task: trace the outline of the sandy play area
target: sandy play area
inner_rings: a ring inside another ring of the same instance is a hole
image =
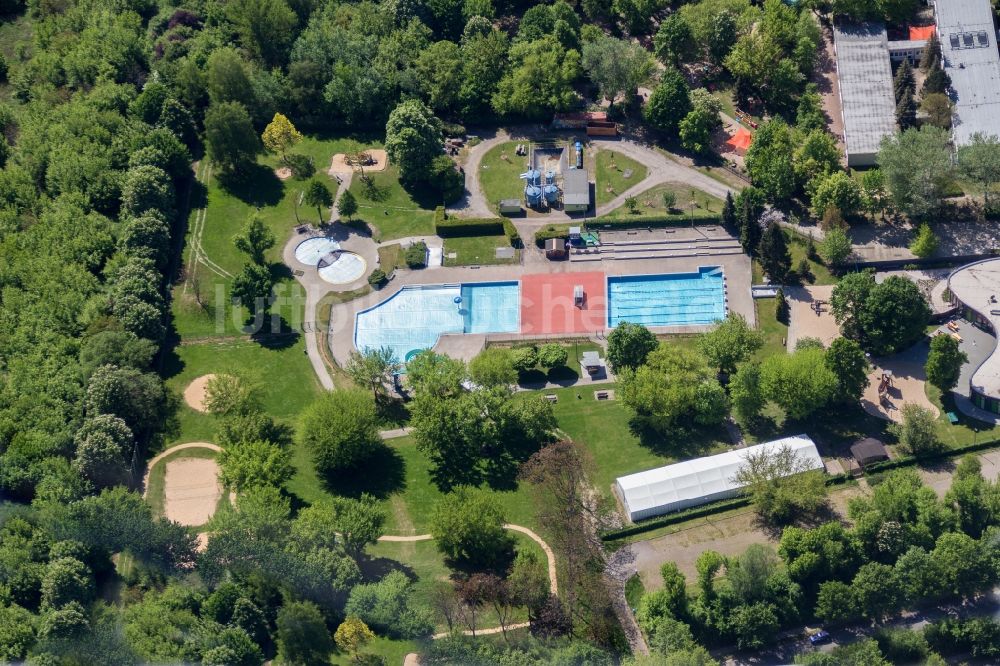
[[[790,323],[788,332],[787,347],[789,352],[794,351],[798,340],[809,337],[820,339],[826,347],[840,335],[840,330],[832,314],[829,304],[834,286],[809,286],[807,287],[788,287],[785,292],[790,311]],[[821,302],[819,315],[814,308],[818,302]]]
[[[164,493],[164,513],[166,518],[186,526],[197,526],[205,524],[211,518],[222,495],[223,489],[218,477],[219,469],[215,460],[202,458],[182,458],[165,462]]]
[[[282,181],[287,180],[293,175],[292,170],[287,167],[281,167],[274,171],[275,175]]]
[[[346,162],[347,154],[343,153],[338,153],[333,156],[328,174],[332,176],[339,173],[351,173],[359,168],[350,165]],[[387,155],[385,150],[379,149],[365,150],[373,159],[375,163],[369,166],[365,166],[364,171],[373,172],[383,171],[387,165]]]
[[[913,350],[891,357],[878,360],[869,374],[869,383],[862,397],[862,406],[869,413],[880,418],[897,422],[902,422],[901,409],[904,403],[915,403],[929,410],[936,416],[940,413],[938,409],[927,397],[925,389],[926,375],[924,369],[924,361],[914,357],[920,350]],[[878,389],[883,375],[890,372],[891,385],[887,387],[884,398],[880,401]]]
[[[184,391],[184,400],[187,405],[196,411],[206,413],[207,409],[205,402],[207,385],[209,381],[216,376],[213,374],[207,374],[193,380]]]

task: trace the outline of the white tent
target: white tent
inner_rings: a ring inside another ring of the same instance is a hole
[[[741,487],[733,483],[733,477],[744,464],[747,454],[765,450],[772,451],[787,447],[794,452],[805,468],[822,471],[825,467],[813,441],[806,435],[797,435],[741,449],[736,449],[720,454],[690,460],[618,478],[616,484],[630,520],[634,521],[736,496],[740,493]]]

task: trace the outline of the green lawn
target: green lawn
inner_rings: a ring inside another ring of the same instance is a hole
[[[642,597],[645,593],[645,589],[641,579],[638,574],[635,574],[627,580],[625,586],[625,592],[626,600],[630,608],[637,609]]]
[[[320,386],[306,355],[304,341],[300,338],[286,347],[267,347],[251,341],[235,340],[183,345],[176,348],[164,371],[169,389],[179,395],[192,380],[204,374],[237,371],[261,382],[263,407],[268,414],[278,420],[292,423],[303,407],[319,394]],[[194,411],[180,400],[177,432],[170,437],[167,445],[192,441],[214,441],[217,424],[216,417]]]
[[[929,383],[925,383],[925,389],[929,399],[937,406],[940,411],[936,424],[938,434],[942,442],[950,448],[954,448],[991,440],[1000,439],[1000,426],[996,426],[967,417],[957,409],[950,394],[946,397],[942,395],[941,391]],[[946,412],[954,412],[959,420],[958,424],[953,425],[947,420]]]
[[[694,432],[682,438],[640,437],[631,431],[629,424],[630,414],[619,398],[613,401],[597,401],[594,397],[595,387],[574,387],[545,392],[557,394],[559,400],[553,407],[560,429],[589,451],[593,460],[593,485],[607,498],[611,498],[611,486],[617,477],[693,457],[721,452],[731,445],[723,427]]]
[[[693,216],[717,215],[721,214],[724,202],[720,199],[700,190],[676,183],[670,183],[656,186],[638,195],[639,211],[636,215],[623,206],[619,207],[609,214],[613,216],[646,217],[661,217],[665,215],[673,215],[679,219]],[[675,195],[675,203],[669,210],[664,206],[663,193],[669,191]],[[694,202],[693,209],[690,202]]]
[[[149,470],[146,498],[156,516],[162,516],[164,511],[165,491],[165,475],[167,463],[175,460],[191,458],[196,459],[215,459],[218,453],[208,448],[190,448],[175,452],[161,459],[154,467]],[[228,501],[228,494],[224,493],[219,502],[220,506]]]
[[[432,597],[435,587],[448,583],[454,572],[447,565],[432,539],[418,542],[380,542],[366,551],[374,560],[373,565],[385,564],[391,566],[396,563],[404,563],[404,570],[414,582],[414,598],[417,603],[427,608],[433,608]],[[546,562],[545,555],[536,543],[522,534],[510,532],[515,538],[516,549],[534,552],[541,562]],[[484,628],[499,626],[499,622],[491,608],[484,607],[481,619],[477,619],[477,627]],[[526,609],[517,609],[515,613],[513,622],[522,622],[527,620]],[[435,615],[436,631],[447,631],[447,626],[443,618]]]
[[[510,242],[505,235],[481,236],[446,238],[444,242],[444,266],[486,265],[515,264],[519,263],[519,250],[515,250],[515,256],[510,259],[498,259],[495,255],[496,248],[501,247],[510,248]],[[449,257],[452,253],[457,254],[455,258]]]
[[[808,236],[784,228],[784,233],[791,258],[791,265],[793,273],[786,282],[791,283],[799,283],[805,285],[835,285],[839,279],[824,264],[808,257]],[[759,262],[755,260],[752,266],[752,279],[754,284],[761,284],[764,276]],[[798,275],[799,263],[805,259],[809,267],[809,272],[804,275]],[[814,241],[814,245],[818,245],[818,242]]]
[[[379,260],[379,266],[387,276],[391,275],[397,268],[405,268],[404,254],[401,245],[397,243],[391,244],[378,247],[377,251]]]
[[[769,356],[786,353],[786,344],[788,332],[788,326],[776,319],[777,298],[767,298],[765,299],[755,299],[757,322],[757,328],[765,335],[765,344],[756,356],[757,361],[762,361]]]
[[[486,153],[482,158],[479,169],[480,184],[484,195],[491,206],[496,206],[501,199],[515,198],[522,199],[524,190],[524,181],[519,179],[519,175],[527,169],[527,156],[516,156],[514,151],[517,144],[522,142],[511,141],[496,145]]]
[[[390,164],[384,171],[367,173],[372,178],[373,187],[368,187],[357,173],[354,177],[350,189],[357,199],[359,210],[356,218],[372,225],[376,230],[376,240],[380,242],[397,238],[413,236],[430,235],[434,234],[433,209],[442,202],[422,187],[424,193],[407,191],[400,182],[398,170]]]
[[[642,181],[647,175],[647,167],[639,162],[617,152],[609,150],[599,150],[596,155],[596,203],[600,205],[608,202],[629,188]],[[626,171],[631,171],[629,177],[625,178]]]
[[[172,310],[178,334],[183,338],[236,335],[240,333],[243,322],[241,315],[234,318],[230,297],[231,276],[239,273],[247,259],[234,246],[232,240],[252,213],[256,212],[274,235],[276,242],[266,256],[278,281],[275,292],[280,300],[274,310],[294,327],[302,313],[301,293],[287,268],[280,263],[283,248],[298,222],[318,223],[316,210],[296,205],[308,181],[290,180],[280,181],[273,172],[280,162],[277,155],[267,155],[240,181],[220,179],[218,171],[205,162],[198,165],[198,181],[192,190],[184,258],[184,277],[173,289]],[[306,137],[292,152],[304,154],[312,158],[317,168],[315,178],[328,182],[331,190],[336,190],[336,182],[326,174],[333,154],[361,149],[364,145],[353,139],[321,139]],[[191,254],[199,251],[206,261],[193,263]]]

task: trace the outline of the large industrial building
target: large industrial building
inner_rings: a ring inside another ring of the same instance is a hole
[[[840,93],[844,119],[847,166],[852,167],[875,166],[881,139],[896,132],[894,91],[887,35],[884,24],[873,22],[859,24],[849,23],[835,26],[834,33]]]
[[[1000,54],[989,0],[934,0],[938,34],[941,45],[944,69],[951,78],[955,104],[953,119],[953,135],[956,146],[967,145],[975,133],[1000,136]]]
[[[807,470],[824,470],[825,466],[813,441],[806,435],[798,435],[720,454],[690,460],[618,478],[616,488],[629,519],[635,521],[737,496],[744,489],[734,481],[734,477],[745,463],[747,454],[763,451],[777,451],[784,447],[789,447]]]

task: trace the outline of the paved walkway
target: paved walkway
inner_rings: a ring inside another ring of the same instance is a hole
[[[553,596],[558,594],[558,586],[556,562],[554,553],[547,543],[530,528],[514,524],[505,524],[503,528],[523,534],[537,543],[543,551],[547,560],[547,568],[550,585],[550,592]],[[462,635],[473,636],[498,634],[502,632],[530,627],[528,622],[509,625],[505,628],[499,627],[462,631]],[[385,535],[378,538],[380,542],[417,542],[431,540],[435,537],[430,534],[406,536]],[[431,639],[436,640],[450,636],[450,632],[442,632],[433,635]]]

